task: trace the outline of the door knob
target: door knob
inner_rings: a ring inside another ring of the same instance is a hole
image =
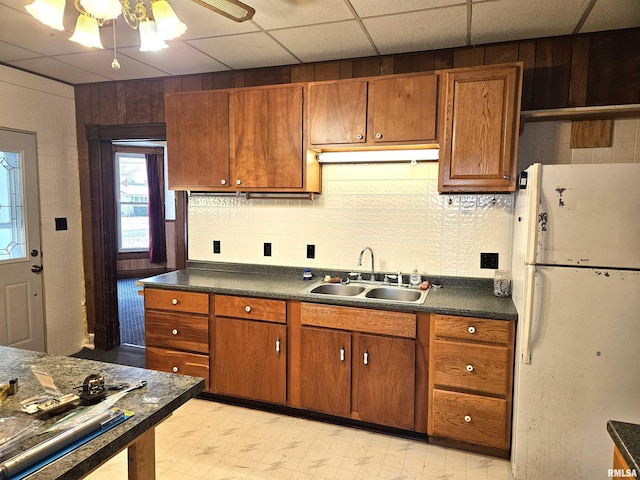
[[[43,271],[43,269],[42,265],[32,265],[31,267],[31,271],[34,273],[39,273]]]

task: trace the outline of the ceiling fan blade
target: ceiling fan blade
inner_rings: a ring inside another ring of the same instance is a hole
[[[215,12],[220,14],[237,22],[242,22],[251,19],[255,13],[255,10],[251,7],[237,0],[191,0],[196,3]]]

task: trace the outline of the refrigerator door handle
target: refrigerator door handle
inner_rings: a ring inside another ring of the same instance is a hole
[[[524,292],[523,324],[522,341],[522,363],[527,364],[531,363],[531,337],[534,309],[535,275],[536,277],[535,266],[531,265],[525,265]]]
[[[534,164],[529,167],[528,184],[529,191],[528,198],[528,211],[529,213],[527,229],[528,235],[527,235],[525,251],[525,264],[533,264],[537,263],[537,254],[539,247],[538,243],[541,239],[541,232],[539,232],[539,222],[541,195],[540,183],[541,173],[541,164]]]

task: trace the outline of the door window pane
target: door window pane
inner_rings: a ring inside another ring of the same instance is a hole
[[[116,168],[118,212],[119,251],[132,251],[149,250],[148,188],[145,156],[141,154],[125,153],[116,153]]]
[[[8,152],[0,151],[0,261],[20,259],[26,258],[25,229],[23,187],[23,179],[22,156],[16,152]]]

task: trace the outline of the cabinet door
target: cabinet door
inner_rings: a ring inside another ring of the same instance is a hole
[[[354,389],[354,405],[358,418],[362,420],[404,429],[414,429],[415,371],[415,340],[368,335],[358,335],[357,355],[353,361]]]
[[[343,82],[315,84],[310,85],[309,92],[310,143],[316,145],[360,143],[366,143],[367,109],[367,81],[356,81],[354,82]]]
[[[286,87],[243,90],[231,93],[231,160],[232,180],[236,189],[253,188],[303,188],[303,151],[302,147],[303,121],[303,86],[288,86]]]
[[[442,115],[439,188],[440,192],[473,191],[515,191],[515,181],[522,73],[519,66],[489,67],[455,70],[443,73],[443,102]]]
[[[302,327],[300,335],[301,364],[300,369],[300,385],[301,407],[308,409],[343,416],[350,416],[351,410],[351,334],[335,330]]]
[[[216,393],[224,394],[257,400],[285,404],[286,397],[286,326],[268,323],[237,319],[221,318],[216,317],[215,322],[214,378],[213,385]]]
[[[168,181],[170,189],[179,190],[216,189],[229,187],[229,94],[225,92],[212,92],[195,92],[167,95],[165,105],[168,165]]]
[[[435,141],[436,135],[437,75],[431,75],[417,76],[372,80],[372,107],[373,141],[377,143],[394,142],[402,142]]]

